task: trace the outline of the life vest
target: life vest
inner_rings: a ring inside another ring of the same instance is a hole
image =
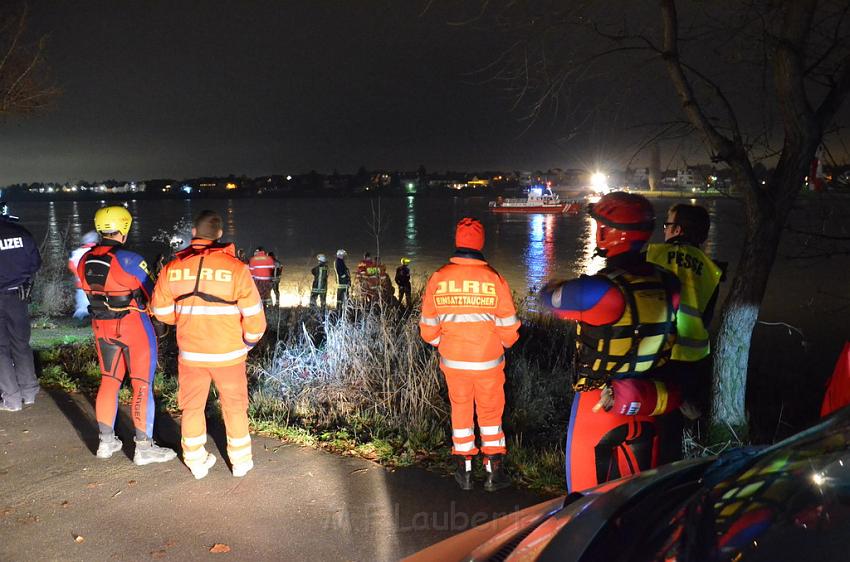
[[[697,247],[687,244],[650,244],[647,249],[646,260],[676,274],[681,283],[680,302],[676,318],[677,337],[671,352],[671,359],[680,361],[695,362],[709,355],[710,351],[710,337],[703,320],[703,316],[707,306],[718,287],[723,273],[722,269],[709,258]]]
[[[76,289],[82,289],[81,281],[78,275],[77,270],[80,260],[84,254],[88,252],[88,251],[97,244],[84,244],[72,251],[68,260],[68,270],[72,273],[75,283]]]
[[[622,292],[626,300],[626,307],[620,319],[614,324],[595,326],[580,322],[577,328],[576,381],[575,390],[583,390],[602,387],[611,379],[639,376],[666,363],[669,358],[675,332],[674,325],[676,312],[673,301],[675,277],[659,268],[649,275],[632,274],[620,269],[614,269],[609,271],[603,270],[600,274],[607,276]]]
[[[112,246],[104,253],[93,254],[91,250],[82,255],[80,259],[82,266],[78,271],[82,270],[81,285],[89,300],[88,312],[94,320],[112,320],[122,318],[133,311],[146,312],[146,300],[144,292],[139,289],[132,289],[123,287],[111,278],[112,267],[116,265],[116,253],[120,246]]]

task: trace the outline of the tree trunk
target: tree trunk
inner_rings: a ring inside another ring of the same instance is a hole
[[[745,405],[747,374],[751,340],[786,221],[802,184],[809,153],[813,151],[813,140],[799,145],[786,145],[774,175],[767,186],[758,185],[747,162],[732,165],[734,173],[746,196],[746,225],[741,257],[721,314],[720,326],[715,340],[710,437],[710,444],[728,440],[745,441],[748,435],[748,419]]]

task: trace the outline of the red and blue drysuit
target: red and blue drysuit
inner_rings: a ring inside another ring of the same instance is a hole
[[[577,341],[576,382],[566,445],[566,479],[569,492],[585,490],[606,481],[657,466],[659,444],[656,417],[682,405],[679,387],[661,380],[658,369],[666,360],[674,333],[675,310],[678,305],[678,282],[675,277],[646,262],[638,254],[626,254],[609,259],[607,267],[595,275],[549,285],[540,293],[542,303],[560,318],[579,322]],[[593,411],[606,386],[613,389],[614,405],[610,410]]]
[[[78,266],[78,276],[90,302],[89,309],[102,377],[96,400],[96,417],[100,432],[106,434],[113,433],[117,414],[119,391],[125,374],[129,373],[133,392],[131,411],[137,440],[152,439],[155,412],[153,392],[153,384],[157,359],[157,339],[147,308],[154,284],[143,256],[124,249],[116,242],[106,239],[82,257]]]

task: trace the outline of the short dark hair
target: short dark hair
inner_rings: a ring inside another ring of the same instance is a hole
[[[675,224],[681,227],[683,232],[682,236],[690,242],[697,245],[702,245],[707,239],[710,226],[710,219],[708,211],[702,206],[679,203],[672,206],[668,212],[673,214]]]
[[[222,225],[223,223],[221,216],[216,212],[211,210],[202,210],[197,216],[194,221],[193,225],[195,229],[196,237],[210,240],[214,240],[218,239],[220,233],[223,229]]]

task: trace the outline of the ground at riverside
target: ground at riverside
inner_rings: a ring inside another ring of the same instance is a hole
[[[0,412],[0,560],[96,560],[195,559],[223,550],[231,560],[396,560],[472,526],[541,501],[542,496],[513,488],[490,494],[479,488],[465,493],[457,489],[453,479],[417,468],[391,470],[363,459],[336,455],[263,437],[254,437],[255,469],[242,479],[233,478],[222,457],[224,434],[222,426],[210,424],[211,450],[219,459],[206,478],[197,482],[179,460],[137,468],[132,462],[131,423],[123,406],[119,413],[118,434],[124,437],[125,449],[107,460],[96,459],[97,431],[90,397],[43,390],[34,405],[16,413]],[[179,442],[179,419],[163,413],[157,417],[157,442],[177,449]]]

